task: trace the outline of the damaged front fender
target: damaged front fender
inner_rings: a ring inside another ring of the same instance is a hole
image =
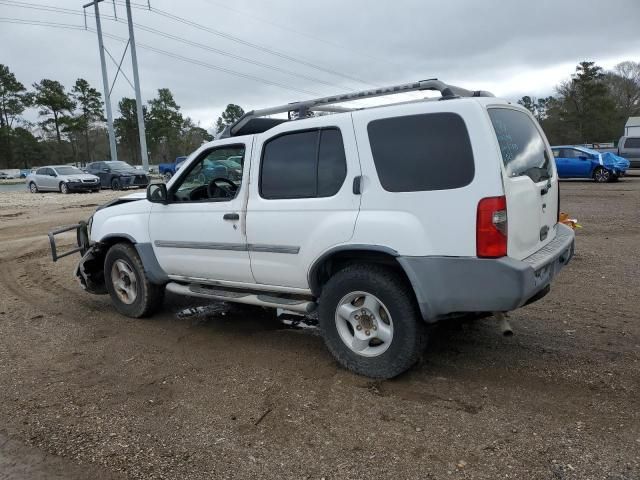
[[[107,294],[104,272],[104,261],[107,248],[103,244],[97,243],[91,246],[84,254],[77,266],[75,274],[84,290],[90,293],[97,294]]]

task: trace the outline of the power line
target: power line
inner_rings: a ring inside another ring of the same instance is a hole
[[[320,71],[344,78],[352,81],[368,85],[375,88],[377,86],[366,81],[337,71],[332,69],[326,68],[303,59],[297,58],[282,52],[253,43],[227,33],[200,24],[159,9],[136,4],[135,7],[144,10],[148,10],[159,15],[195,28],[229,40],[261,51]],[[121,5],[125,5],[121,0],[116,0],[116,4]]]
[[[150,27],[135,23],[136,28],[173,40],[218,54],[254,65],[258,66],[313,82],[333,87],[345,88],[338,84],[320,79],[273,65],[255,60],[196,42]],[[84,13],[62,8],[43,5],[33,4],[11,0],[0,0],[0,2],[12,6],[39,10],[56,13],[84,16]],[[114,16],[101,15],[101,18],[106,18],[121,23],[127,23]],[[88,14],[86,15],[94,17],[96,15]],[[352,91],[354,89],[345,89]]]
[[[221,71],[233,75],[252,80],[269,85],[279,87],[287,90],[294,91],[314,96],[321,95],[317,92],[291,86],[252,75],[225,68],[185,56],[164,50],[142,43],[138,43],[138,47],[151,51],[177,59],[185,62],[190,63],[214,70]],[[121,37],[111,34],[103,33],[104,36],[122,42],[127,42],[126,38]]]
[[[80,16],[84,17],[86,13],[70,9],[46,5],[23,2],[12,0],[0,0],[0,3],[10,6],[42,11],[46,12],[63,14],[68,15]],[[104,15],[100,16],[112,20],[117,20],[114,16]],[[95,17],[95,15],[87,12],[86,16]]]
[[[361,56],[367,57],[378,62],[383,62],[393,66],[392,62],[371,55],[364,52],[357,52],[352,49],[348,49],[345,45],[339,44],[317,36],[312,35],[306,32],[292,28],[250,13],[244,10],[237,9],[229,6],[217,1],[211,0],[203,0],[206,2],[216,6],[216,7],[228,10],[244,17],[252,18],[256,21],[270,25],[285,31],[290,32],[333,47],[342,50],[349,50]]]
[[[138,23],[134,23],[137,29],[145,31],[173,40],[183,43],[231,58],[265,68],[275,71],[332,87],[345,88],[340,85],[335,83],[326,81],[313,77],[289,70],[269,64],[228,52],[200,43],[196,42],[146,26],[142,25]],[[118,21],[122,23],[123,21]]]
[[[51,22],[40,21],[34,20],[27,20],[14,18],[4,17],[0,17],[0,22],[4,23],[21,24],[25,25],[42,26],[60,28],[64,29],[84,31],[86,29],[82,26],[79,26],[71,24]]]

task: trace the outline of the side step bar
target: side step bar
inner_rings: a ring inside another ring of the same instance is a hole
[[[228,290],[217,288],[212,288],[196,284],[185,285],[174,282],[171,282],[166,285],[166,290],[175,294],[233,302],[273,308],[280,308],[302,313],[310,313],[316,309],[317,305],[314,301],[307,300],[289,297],[283,297],[262,293],[245,292],[234,290]]]

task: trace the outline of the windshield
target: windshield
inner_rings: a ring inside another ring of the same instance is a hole
[[[551,163],[542,137],[532,120],[524,113],[516,110],[504,108],[493,108],[488,111],[498,140],[504,165],[508,176],[516,176],[527,175],[536,183],[550,178],[552,174]]]
[[[55,168],[56,172],[60,175],[72,175],[83,174],[84,172],[77,168],[72,166],[66,166],[62,167],[57,167]]]
[[[109,168],[118,170],[129,169],[133,169],[133,167],[127,163],[122,161],[108,161],[106,162],[105,162]]]

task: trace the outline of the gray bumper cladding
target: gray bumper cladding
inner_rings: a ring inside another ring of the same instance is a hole
[[[404,269],[414,289],[424,319],[429,322],[437,321],[441,317],[453,313],[511,311],[523,305],[551,283],[552,278],[571,260],[574,249],[574,232],[564,225],[558,224],[555,238],[547,245],[529,257],[521,261],[505,257],[497,259],[484,259],[473,257],[398,257],[398,261]]]

